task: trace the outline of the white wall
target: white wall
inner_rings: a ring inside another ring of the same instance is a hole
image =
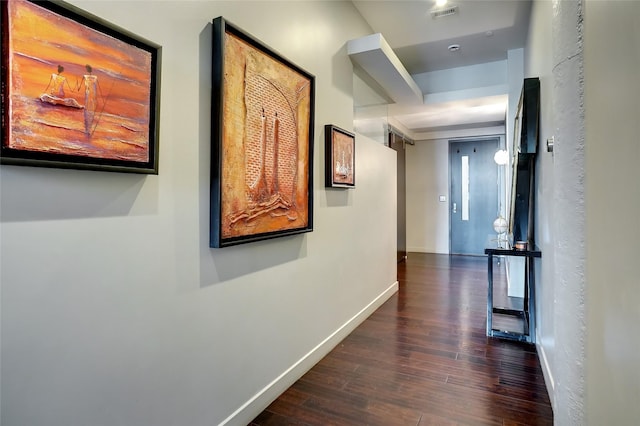
[[[245,424],[397,288],[395,258],[395,153],[374,141],[358,136],[356,152],[357,188],[348,192],[323,189],[323,124],[332,123],[348,129],[353,125],[352,66],[346,54],[345,41],[371,32],[349,2],[77,1],[72,3],[163,46],[160,127],[160,175],[154,176],[7,166],[0,167],[1,239],[2,425],[182,425]],[[316,76],[314,183],[314,231],[307,234],[220,249],[208,248],[211,20],[222,15]]]
[[[558,2],[536,1],[534,5],[526,61],[526,76],[541,76],[541,144],[552,135],[555,139],[554,154],[540,154],[537,166],[537,187],[536,238],[542,249],[538,298],[538,341],[557,424],[602,424],[635,425],[640,415],[640,341],[636,326],[640,321],[640,289],[634,263],[640,235],[640,193],[636,173],[640,157],[639,133],[640,89],[635,70],[640,66],[640,3],[619,1]]]
[[[587,312],[586,361],[586,416],[588,424],[636,425],[640,416],[640,301],[640,280],[637,267],[637,253],[640,246],[640,181],[638,174],[640,159],[640,84],[637,71],[640,67],[640,2],[606,1],[585,1],[584,72],[585,85],[586,159],[586,238],[588,243],[586,253]]]
[[[449,178],[448,139],[438,139],[426,141],[417,141],[415,145],[407,145],[406,152],[407,236],[407,251],[412,252],[439,253],[449,254]],[[438,201],[441,194],[447,198],[445,202]]]
[[[538,347],[553,407],[555,424],[587,424],[585,413],[585,298],[585,221],[584,184],[585,168],[584,145],[584,81],[582,77],[583,55],[583,14],[582,3],[565,1],[553,3],[542,0],[534,2],[525,62],[525,77],[541,77],[541,122],[538,159],[536,166],[536,240],[542,251],[542,258],[537,268]],[[545,151],[545,140],[554,135],[555,143],[553,156]]]
[[[506,60],[485,63],[411,75],[424,95],[424,103],[428,104],[494,96],[505,94],[508,88],[507,83],[508,66]]]

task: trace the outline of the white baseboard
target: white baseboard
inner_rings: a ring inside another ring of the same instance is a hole
[[[555,384],[554,380],[547,357],[544,347],[540,343],[536,343],[537,350],[541,361],[541,366],[545,383],[551,404],[553,410],[555,411],[554,401],[555,391]],[[540,339],[538,335],[536,335],[536,342],[540,342]]]
[[[411,252],[426,253],[428,252],[426,248],[424,247],[407,247],[407,252]]]
[[[280,395],[315,365],[379,307],[398,291],[398,282],[396,281],[365,307],[280,375],[218,425],[246,425],[259,414]]]
[[[449,251],[439,251],[432,248],[420,247],[407,247],[407,252],[427,253],[430,254],[449,254]]]

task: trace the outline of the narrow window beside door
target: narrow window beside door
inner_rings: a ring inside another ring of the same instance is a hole
[[[461,199],[462,207],[461,216],[461,220],[465,221],[469,221],[469,156],[462,156],[461,159],[462,162],[461,167],[462,179],[461,177],[462,189],[462,195]]]

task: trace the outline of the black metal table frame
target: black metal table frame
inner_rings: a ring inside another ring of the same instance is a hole
[[[486,334],[490,337],[495,337],[508,339],[531,343],[535,343],[535,274],[533,262],[534,258],[541,258],[541,251],[536,248],[529,250],[518,250],[507,248],[491,247],[487,247],[484,252],[488,257],[488,284],[487,315]],[[502,256],[525,257],[524,296],[523,310],[512,309],[501,307],[494,307],[493,298],[493,256]],[[512,331],[493,329],[493,313],[504,315],[516,316],[523,319],[524,323],[523,333]]]

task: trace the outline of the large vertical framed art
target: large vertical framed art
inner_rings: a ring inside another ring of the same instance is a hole
[[[315,77],[223,18],[219,17],[213,20],[212,67],[212,126],[210,236],[210,246],[216,248],[313,231],[313,142]]]
[[[8,0],[1,2],[2,24],[2,138],[0,161],[5,164],[158,174],[158,125],[160,62],[161,47],[71,5],[59,1]]]

